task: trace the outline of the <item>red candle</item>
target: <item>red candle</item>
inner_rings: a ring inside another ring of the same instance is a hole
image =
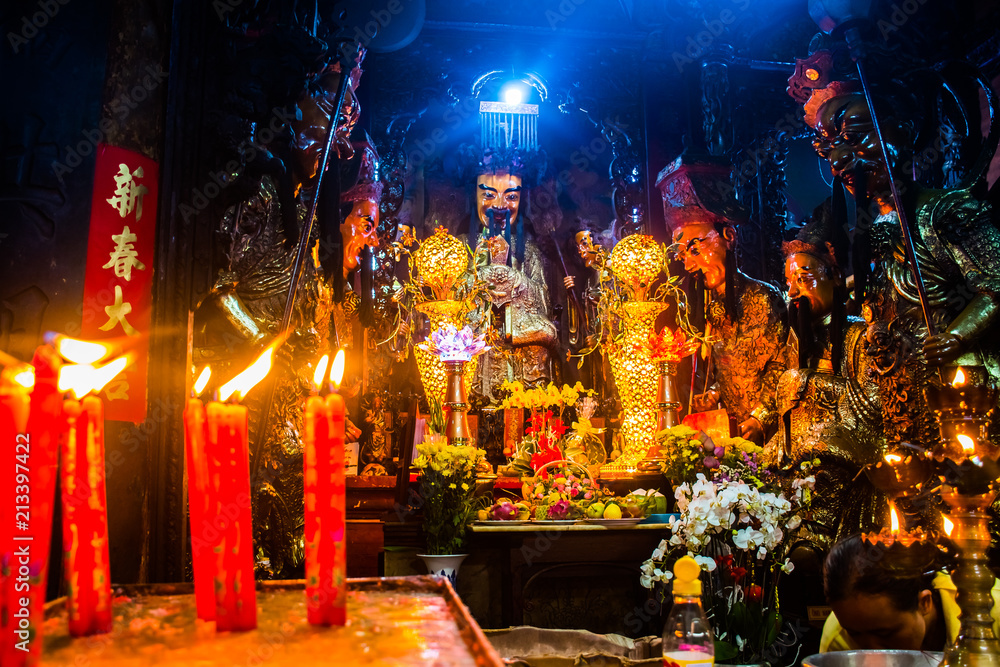
[[[214,555],[210,544],[214,528],[209,518],[208,468],[206,454],[206,445],[208,430],[205,407],[199,398],[190,398],[187,403],[183,417],[185,428],[185,443],[190,522],[192,535],[192,559],[197,617],[208,622],[215,619],[214,567]]]
[[[17,450],[18,454],[26,454],[26,463],[18,461],[27,467],[27,494],[22,494],[14,511],[26,513],[16,515],[13,534],[14,554],[9,584],[13,585],[14,593],[10,600],[15,608],[10,620],[13,630],[9,646],[9,655],[3,657],[3,667],[20,667],[26,664],[37,664],[41,655],[49,551],[51,539],[60,425],[62,421],[62,397],[57,387],[59,360],[51,346],[38,347],[32,361],[35,371],[35,383],[31,394],[28,418],[22,441],[24,447]],[[2,462],[14,466],[14,461]]]
[[[16,520],[25,518],[17,513],[27,511],[27,499],[23,492],[30,489],[27,485],[17,483],[18,475],[28,475],[30,470],[29,444],[25,436],[29,410],[29,398],[27,389],[11,381],[0,380],[0,450],[3,454],[3,459],[0,463],[0,665],[14,664],[13,647],[18,620],[13,614],[20,608],[19,602],[25,593],[16,591],[16,578],[17,564],[14,553],[20,543],[14,541]]]
[[[60,473],[62,504],[64,571],[68,601],[68,625],[71,636],[78,637],[110,632],[112,625],[104,451],[104,409],[102,399],[89,395],[80,402],[68,398],[63,405],[65,424],[61,448],[62,462]]]
[[[257,625],[254,565],[252,550],[252,522],[250,508],[249,454],[246,407],[212,402],[207,407],[208,439],[205,445],[211,483],[209,511],[222,525],[215,550],[215,569],[216,629],[220,631],[254,629]]]
[[[317,396],[310,396],[306,402],[304,418],[304,468],[307,616],[310,624],[323,626],[344,625],[346,621],[346,525],[345,430],[345,403],[339,395],[331,394],[324,400]]]

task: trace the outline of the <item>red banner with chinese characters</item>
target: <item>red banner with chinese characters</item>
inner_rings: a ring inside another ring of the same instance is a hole
[[[116,349],[133,356],[133,362],[102,391],[106,419],[138,423],[145,419],[148,354],[151,314],[151,294],[158,191],[158,166],[155,161],[133,151],[99,144],[97,150],[85,280],[81,337],[88,340],[112,339]]]

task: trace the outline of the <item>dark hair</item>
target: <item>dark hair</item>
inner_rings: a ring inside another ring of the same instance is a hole
[[[911,611],[917,609],[920,591],[933,590],[932,583],[937,573],[950,564],[949,557],[934,544],[924,542],[916,543],[907,548],[896,546],[888,547],[881,543],[872,544],[858,535],[853,535],[835,544],[826,558],[824,566],[824,589],[828,603],[840,601],[859,594],[872,595],[886,595],[899,611]]]

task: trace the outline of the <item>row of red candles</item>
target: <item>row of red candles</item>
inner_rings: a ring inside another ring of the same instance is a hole
[[[60,476],[63,517],[64,574],[67,587],[67,612],[69,633],[76,637],[111,632],[112,616],[105,485],[103,404],[99,397],[65,398],[57,386],[61,360],[49,345],[39,347],[33,359],[34,383],[30,390],[6,379],[0,383],[0,452],[5,455],[0,470],[0,664],[15,666],[39,662],[57,470]],[[243,406],[191,398],[184,413],[197,613],[200,619],[216,621],[216,630],[248,630],[256,627],[256,603],[252,543],[247,412]],[[313,395],[306,400],[304,420],[305,510],[308,621],[317,625],[343,625],[346,620],[344,401],[333,393],[325,398]]]
[[[184,415],[196,607],[198,619],[215,621],[217,630],[249,630],[256,627],[256,603],[252,541],[247,413],[245,406],[211,401],[206,407],[198,397],[189,399]],[[346,623],[346,550],[345,403],[335,392],[323,398],[317,395],[306,398],[303,420],[303,435],[307,617],[310,624],[328,626]]]
[[[51,542],[57,471],[61,493],[64,574],[67,587],[67,615],[70,634],[80,636],[108,632],[112,626],[104,463],[104,411],[101,399],[90,395],[80,400],[64,396],[57,386],[61,359],[48,344],[37,349],[33,359],[34,383],[31,389],[10,381],[0,382],[0,451],[4,456],[0,468],[0,664],[14,666],[37,663],[40,654],[49,554]]]

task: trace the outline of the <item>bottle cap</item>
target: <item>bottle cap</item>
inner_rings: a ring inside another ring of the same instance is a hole
[[[692,597],[701,595],[701,579],[700,581],[701,568],[695,559],[689,556],[684,556],[675,563],[673,570],[674,576],[673,591],[673,595],[680,596]]]

